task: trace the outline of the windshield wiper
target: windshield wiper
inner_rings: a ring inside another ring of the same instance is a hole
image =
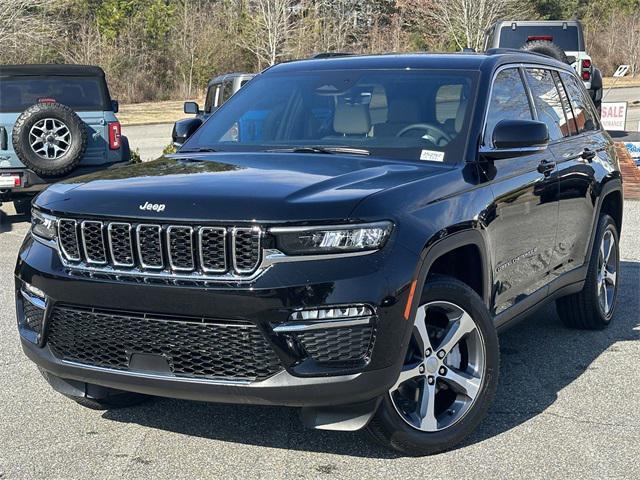
[[[214,152],[218,152],[219,150],[211,148],[212,147],[200,147],[195,149],[180,150],[176,153],[195,153]]]
[[[370,155],[370,151],[365,149],[351,147],[331,146],[298,146],[300,147],[281,148],[265,150],[266,152],[279,153],[310,153],[333,154],[342,154],[365,155]]]

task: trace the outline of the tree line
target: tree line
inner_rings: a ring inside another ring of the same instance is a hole
[[[620,63],[632,64],[632,75],[640,74],[640,0],[0,0],[0,63],[79,63],[100,65],[107,73],[113,96],[127,102],[197,97],[210,77],[232,71],[258,71],[277,62],[308,57],[321,51],[368,53],[419,51],[458,51],[464,48],[482,49],[485,30],[498,19],[580,19],[584,24],[588,51],[605,75],[610,75]]]

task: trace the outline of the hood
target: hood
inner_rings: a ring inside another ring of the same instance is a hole
[[[360,201],[368,196],[388,188],[446,171],[448,167],[363,157],[327,154],[267,153],[208,153],[188,156],[178,155],[163,157],[155,161],[105,171],[60,182],[44,191],[36,201],[38,206],[57,213],[166,220],[210,220],[234,222],[259,221],[265,222],[335,220],[347,218]]]

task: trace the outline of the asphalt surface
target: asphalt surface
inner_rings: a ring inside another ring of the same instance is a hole
[[[153,160],[161,156],[165,147],[172,143],[171,135],[173,127],[172,123],[165,123],[161,124],[137,125],[122,126],[122,134],[128,137],[130,144],[130,149],[138,151],[143,161]]]
[[[137,407],[103,412],[84,409],[51,389],[21,351],[15,324],[12,272],[18,248],[29,226],[6,205],[2,207],[8,215],[0,215],[0,426],[0,479],[45,478],[155,479],[198,478],[248,479],[305,478],[582,478],[640,478],[640,316],[640,202],[625,203],[625,224],[621,242],[622,274],[618,309],[610,329],[599,332],[572,331],[562,326],[552,305],[501,336],[502,365],[500,383],[495,404],[477,432],[456,450],[428,458],[402,458],[371,443],[362,433],[341,433],[306,430],[299,424],[295,408],[222,405],[161,399]]]

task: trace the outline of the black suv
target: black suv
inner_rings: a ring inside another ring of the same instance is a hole
[[[429,54],[347,57],[298,61],[274,66],[255,78],[212,115],[175,154],[155,161],[66,181],[44,191],[35,201],[32,229],[21,249],[16,269],[17,317],[23,348],[55,389],[95,408],[131,405],[146,394],[207,401],[299,406],[305,426],[339,430],[367,429],[377,441],[407,454],[426,454],[452,447],[476,428],[488,409],[497,386],[499,355],[497,332],[550,301],[556,301],[560,317],[572,328],[602,329],[609,324],[615,311],[622,211],[621,178],[612,140],[602,129],[587,92],[571,67],[542,55],[495,49],[484,54]]]

